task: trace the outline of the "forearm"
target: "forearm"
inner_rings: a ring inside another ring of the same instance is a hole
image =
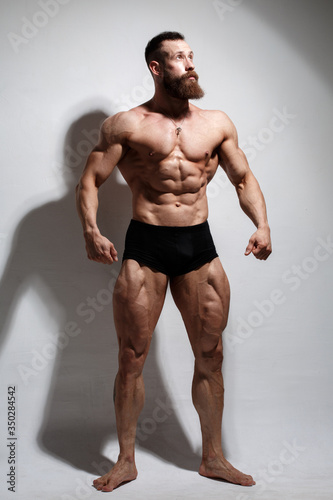
[[[88,258],[97,262],[107,264],[112,264],[113,262],[118,260],[117,252],[113,244],[108,239],[101,235],[96,221],[98,206],[98,189],[94,183],[85,181],[81,179],[80,183],[76,186],[76,201],[78,213],[82,224]]]
[[[245,213],[253,222],[257,228],[264,228],[268,227],[267,212],[264,197],[257,181],[251,171],[248,171],[240,183],[236,184],[236,188],[241,208]]]
[[[245,256],[251,253],[259,260],[266,260],[272,251],[270,233],[270,229],[268,224],[266,206],[263,194],[257,181],[249,167],[245,154],[238,146],[237,133],[233,124],[229,121],[226,126],[225,139],[221,144],[219,155],[222,166],[236,189],[241,207],[244,212],[253,222],[257,228],[255,232],[251,237],[245,252]]]
[[[98,196],[98,188],[92,185],[88,185],[81,180],[76,189],[76,203],[77,209],[82,226],[83,230],[85,236],[91,234],[95,232],[99,232],[97,224]]]

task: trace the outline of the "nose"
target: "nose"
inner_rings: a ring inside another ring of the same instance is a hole
[[[194,59],[189,58],[186,58],[186,69],[187,71],[191,71],[192,69],[192,72],[195,68],[195,66],[193,60]]]

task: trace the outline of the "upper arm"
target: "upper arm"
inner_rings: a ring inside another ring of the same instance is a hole
[[[243,182],[246,176],[251,172],[244,152],[239,148],[238,141],[238,136],[236,128],[232,121],[224,114],[222,126],[223,130],[223,139],[220,145],[218,152],[220,164],[227,174],[232,183],[237,186]]]
[[[88,157],[86,165],[81,178],[81,184],[88,183],[94,183],[97,188],[106,181],[127,150],[127,144],[126,121],[125,113],[119,113],[106,119],[101,126],[99,142],[94,148]]]

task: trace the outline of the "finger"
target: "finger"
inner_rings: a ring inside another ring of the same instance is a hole
[[[107,264],[111,264],[113,263],[113,259],[108,255],[102,252],[96,252],[92,255],[93,254],[88,255],[88,258],[93,261],[99,263]]]
[[[254,251],[254,242],[253,242],[250,240],[245,251],[245,255],[247,256],[248,255],[252,252]]]
[[[254,252],[255,257],[260,260],[266,260],[269,256],[271,254],[271,250],[270,250],[265,247],[263,249],[262,247],[258,253],[256,253]]]
[[[112,246],[110,250],[111,257],[113,260],[113,261],[117,262],[118,260],[118,253],[116,249],[115,249],[113,245]]]
[[[104,253],[101,258],[101,262],[105,264],[111,265],[114,261],[115,260],[112,256],[111,253]]]
[[[265,248],[259,247],[255,249],[254,249],[253,253],[256,258],[261,260],[266,254]]]
[[[106,264],[111,264],[114,262],[118,261],[117,252],[112,252],[111,248],[106,251],[104,252],[103,253],[101,257],[103,263]]]
[[[272,251],[273,250],[268,250],[264,259],[264,260],[268,260],[266,259],[271,255]]]
[[[98,261],[98,262],[103,264],[107,264],[109,265],[113,263],[109,260],[111,259],[106,257],[101,257]]]
[[[98,262],[101,262],[105,264],[112,264],[113,262],[118,260],[117,253],[117,252],[112,244],[110,243],[111,244],[103,247],[105,248],[101,248],[99,252],[98,253]]]

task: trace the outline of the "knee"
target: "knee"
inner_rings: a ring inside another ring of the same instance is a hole
[[[219,337],[213,343],[210,338],[209,342],[203,342],[197,352],[195,356],[195,367],[197,372],[204,376],[217,372],[220,372],[222,368],[223,358],[223,354],[222,341],[221,336],[217,336]]]
[[[145,350],[139,352],[132,347],[127,347],[120,350],[119,355],[119,373],[122,379],[133,378],[139,377],[142,373],[146,356]]]

